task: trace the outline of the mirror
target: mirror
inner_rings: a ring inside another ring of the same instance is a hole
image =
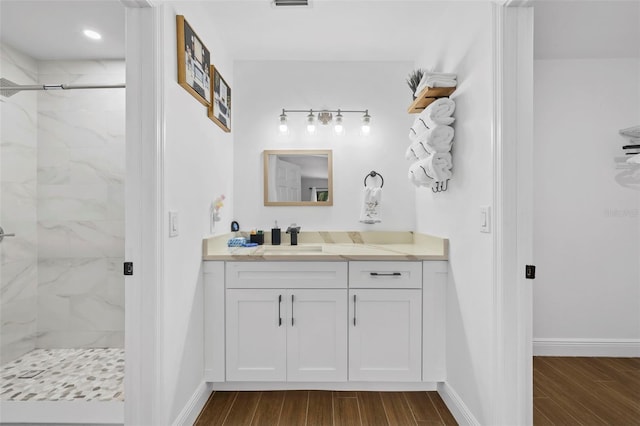
[[[265,150],[263,154],[264,160],[264,206],[333,206],[332,174],[332,150]]]

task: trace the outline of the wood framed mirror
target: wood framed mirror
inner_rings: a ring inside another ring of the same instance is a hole
[[[264,150],[263,154],[264,166],[264,206],[333,206],[332,150]]]

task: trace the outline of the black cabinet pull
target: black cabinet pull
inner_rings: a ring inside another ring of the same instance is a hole
[[[291,298],[291,325],[294,326],[294,296],[292,293]]]
[[[386,273],[370,272],[370,275],[373,276],[401,276],[401,273],[399,272]]]
[[[354,309],[354,314],[353,325],[356,326],[356,296],[355,293],[353,297]]]
[[[282,295],[279,295],[278,300],[278,322],[279,328],[282,324],[281,309],[282,298]]]

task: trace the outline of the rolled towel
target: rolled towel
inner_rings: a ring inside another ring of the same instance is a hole
[[[432,177],[435,181],[440,182],[450,179],[452,175],[451,171],[452,165],[452,159],[451,154],[447,152],[448,153],[434,153],[429,155],[425,161],[427,174]]]
[[[429,152],[423,143],[423,142],[418,141],[411,144],[408,148],[405,154],[405,158],[408,160],[416,160],[420,159],[425,158],[429,155]]]
[[[415,120],[412,128],[420,128],[420,126],[428,128],[433,128],[438,125],[449,125],[456,120],[452,116],[455,110],[455,102],[449,98],[438,98],[424,109]]]
[[[410,167],[408,173],[408,177],[410,181],[416,186],[430,187],[434,182],[433,177],[428,175],[426,168],[426,164],[427,158],[414,162]]]
[[[414,122],[412,126],[409,131],[409,138],[412,142],[416,142],[418,140],[423,136],[426,131],[428,131],[431,126],[428,126],[426,122],[418,116]]]
[[[445,125],[438,125],[431,129],[430,129],[415,143],[411,146],[418,144],[422,146],[428,154],[439,152],[449,152],[451,148],[451,144],[454,136],[454,130],[452,127]]]

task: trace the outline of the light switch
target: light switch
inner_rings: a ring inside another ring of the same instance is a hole
[[[480,232],[487,233],[491,233],[491,206],[480,206]]]
[[[178,218],[178,212],[174,211],[170,211],[169,214],[169,237],[175,237],[179,235]]]

